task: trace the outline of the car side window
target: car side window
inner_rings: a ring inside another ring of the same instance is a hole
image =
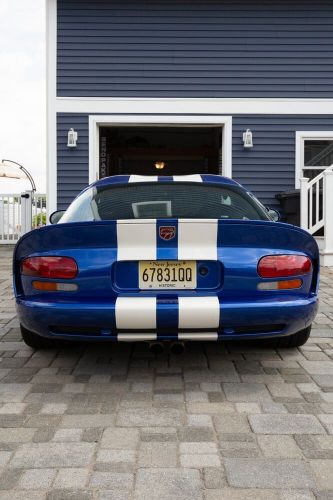
[[[98,220],[98,210],[94,210],[93,195],[93,189],[87,189],[73,201],[62,217],[60,223],[72,222],[73,221],[78,222]]]

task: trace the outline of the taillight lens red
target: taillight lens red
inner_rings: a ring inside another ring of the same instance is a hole
[[[272,255],[261,258],[258,264],[258,273],[260,277],[267,278],[275,278],[302,275],[310,272],[312,268],[312,264],[311,259],[305,256],[295,255]]]
[[[23,275],[36,277],[62,279],[71,279],[77,277],[78,269],[76,262],[73,258],[68,257],[48,256],[43,257],[31,257],[24,259],[21,265],[21,272]]]

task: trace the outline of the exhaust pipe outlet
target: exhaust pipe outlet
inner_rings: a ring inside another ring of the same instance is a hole
[[[171,353],[174,354],[179,355],[183,353],[185,349],[185,346],[183,342],[173,342],[172,344],[171,342],[170,349]]]
[[[151,342],[149,345],[149,347],[152,353],[156,355],[162,354],[164,352],[165,348],[164,344],[160,342]]]

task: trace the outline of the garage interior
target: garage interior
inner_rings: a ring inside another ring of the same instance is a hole
[[[192,174],[222,174],[222,127],[178,127],[152,126],[148,127],[102,126],[99,129],[99,170],[100,178],[107,176],[125,174],[170,176]]]

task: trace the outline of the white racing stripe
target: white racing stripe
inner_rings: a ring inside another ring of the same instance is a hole
[[[157,306],[155,297],[119,297],[116,299],[115,310],[116,326],[119,330],[123,329],[133,330],[156,329],[156,314]]]
[[[151,333],[135,333],[131,334],[118,334],[117,336],[117,340],[120,341],[130,341],[128,342],[137,341],[152,341],[157,339],[157,334]]]
[[[216,218],[208,221],[198,220],[189,220],[179,219],[178,224],[178,260],[217,260],[217,244],[218,222]]]
[[[134,175],[130,175],[129,178],[128,182],[130,183],[137,182],[157,182],[158,180],[158,176],[150,176]]]
[[[218,333],[216,332],[187,332],[185,333],[179,333],[178,336],[178,340],[182,340],[201,341],[210,340],[214,341],[218,340]]]
[[[220,317],[220,308],[219,301],[217,296],[209,296],[205,297],[200,296],[196,297],[178,297],[179,311],[179,316],[178,325],[180,329],[185,329],[190,328],[197,329],[218,328]]]
[[[130,223],[119,221],[117,221],[117,261],[132,260],[156,260],[157,251],[156,244],[156,220],[151,220],[150,222],[146,221],[141,221],[138,223]]]
[[[189,175],[179,175],[173,176],[173,181],[178,182],[203,182],[202,178],[200,174],[193,174]]]

